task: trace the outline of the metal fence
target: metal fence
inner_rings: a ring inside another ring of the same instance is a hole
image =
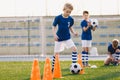
[[[52,33],[52,24],[54,17],[48,17],[50,16],[44,17],[40,17],[35,16],[37,17],[6,17],[0,18],[0,55],[50,55],[54,54],[54,41]],[[107,47],[110,43],[113,38],[117,38],[120,39],[120,17],[118,16],[94,16],[90,18],[94,18],[98,19],[99,23],[99,26],[95,32],[93,32],[93,38],[92,47],[96,47],[98,49],[98,53],[101,54],[105,54],[107,51]],[[72,34],[72,38],[74,42],[78,49],[79,54],[80,53],[82,48],[81,47],[81,42],[80,38],[81,32],[80,22],[82,19],[82,17],[76,16],[72,17],[75,19],[75,23],[73,27],[75,30],[79,32],[79,37],[74,37]],[[71,50],[67,50],[67,49],[64,51],[60,53],[63,55],[71,55]]]
[[[33,54],[39,54],[40,52],[40,45],[41,47],[40,41],[41,43],[40,38],[40,18],[38,17],[13,17],[15,18],[11,17],[9,18],[0,18],[0,54],[3,55],[13,55],[11,54],[18,55],[23,54],[27,55],[28,53],[28,55]]]

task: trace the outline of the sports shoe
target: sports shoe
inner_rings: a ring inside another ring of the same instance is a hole
[[[119,63],[115,61],[116,62],[111,62],[111,64],[115,65],[113,66],[118,66],[119,64]]]

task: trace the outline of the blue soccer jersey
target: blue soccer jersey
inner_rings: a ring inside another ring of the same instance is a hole
[[[56,33],[59,38],[58,41],[62,41],[67,40],[71,38],[70,33],[70,32],[69,28],[72,27],[73,23],[74,25],[74,21],[72,17],[70,16],[67,17],[69,18],[65,18],[61,15],[63,14],[56,16],[53,22],[53,26],[56,27],[58,24],[58,28],[57,33]]]
[[[87,27],[88,26],[87,22],[88,23],[86,20],[82,20],[81,23],[82,31],[81,40],[92,40],[91,28],[89,27],[87,31],[85,31],[84,32],[83,27]]]
[[[116,49],[120,49],[120,46],[118,46],[115,50],[112,46],[112,45],[111,43],[108,47],[108,52],[111,52],[109,53],[114,54],[116,50]]]

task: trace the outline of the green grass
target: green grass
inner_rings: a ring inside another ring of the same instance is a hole
[[[85,74],[83,75],[78,75],[80,74],[75,75],[71,74],[69,70],[69,67],[71,63],[70,61],[61,61],[61,65],[62,75],[64,78],[60,79],[53,79],[56,80],[120,80],[120,66],[103,66],[103,61],[90,61],[90,64],[92,65],[96,64],[94,65],[97,65],[98,68],[97,69],[85,68]],[[32,62],[0,62],[0,80],[30,80],[31,69],[32,67]],[[39,65],[41,74],[40,72],[41,76],[43,73],[44,62],[40,62]]]

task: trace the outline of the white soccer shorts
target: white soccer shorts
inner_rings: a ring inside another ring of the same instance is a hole
[[[91,47],[92,45],[92,40],[82,40],[82,47]]]
[[[74,43],[71,38],[70,40],[69,38],[69,40],[63,41],[57,42],[59,41],[55,41],[55,45],[54,50],[55,54],[57,52],[65,51],[63,50],[66,48],[68,49],[76,45]]]

